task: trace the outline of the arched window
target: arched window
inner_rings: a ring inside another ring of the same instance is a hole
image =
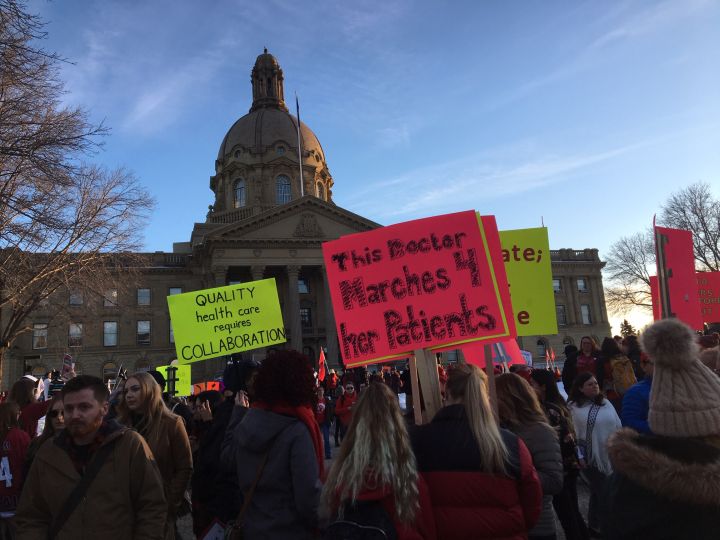
[[[136,372],[145,372],[150,370],[151,368],[150,361],[147,359],[143,358],[136,360],[135,371]]]
[[[244,179],[240,178],[235,181],[233,189],[234,193],[234,208],[240,208],[246,206],[246,187]]]
[[[563,344],[566,345],[574,345],[574,341],[572,337],[568,336],[565,336],[563,340]]]
[[[317,182],[316,187],[316,196],[322,200],[326,200],[325,191],[325,187],[321,182]]]
[[[276,202],[279,204],[284,204],[290,202],[291,198],[291,185],[289,177],[283,175],[279,175],[276,180]]]

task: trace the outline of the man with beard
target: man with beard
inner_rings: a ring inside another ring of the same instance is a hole
[[[108,410],[108,390],[99,378],[85,375],[70,380],[62,390],[66,429],[54,439],[48,441],[39,449],[28,475],[16,514],[19,539],[48,539],[101,538],[110,540],[137,539],[147,540],[163,538],[167,507],[161,477],[149,448],[141,436],[112,420],[104,420]]]

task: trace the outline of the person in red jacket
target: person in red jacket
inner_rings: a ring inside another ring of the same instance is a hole
[[[421,475],[429,487],[438,540],[487,539],[524,540],[539,517],[542,499],[542,489],[528,450],[523,441],[509,431],[499,428],[489,404],[486,375],[476,365],[456,364],[448,373],[446,406],[440,410],[429,424],[418,426],[411,432],[412,444]]]
[[[14,522],[14,517],[23,484],[24,463],[30,442],[30,436],[18,427],[18,419],[20,412],[16,404],[12,402],[0,403],[0,529],[4,533],[11,532],[7,536],[3,534],[3,538],[7,537],[14,538],[15,527]]]
[[[432,508],[427,487],[418,474],[408,435],[396,395],[387,385],[381,382],[372,382],[363,392],[357,402],[350,427],[330,471],[321,496],[320,516],[329,522],[325,537],[346,537],[343,532],[366,530],[367,527],[375,527],[390,535],[394,532],[398,540],[436,539]]]
[[[340,423],[340,436],[341,440],[344,438],[352,419],[353,412],[353,408],[358,398],[357,394],[355,391],[355,386],[353,382],[347,382],[345,385],[345,392],[337,401],[335,411],[337,421]]]

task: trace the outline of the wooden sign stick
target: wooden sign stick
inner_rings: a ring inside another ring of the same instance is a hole
[[[424,421],[430,421],[442,406],[442,401],[437,364],[435,358],[435,354],[430,351],[422,349],[417,349],[414,353],[417,363],[418,378],[422,389],[422,397],[425,408]]]
[[[415,356],[411,356],[409,359],[409,363],[408,367],[410,375],[412,398],[412,402],[415,425],[422,425],[422,402],[420,396],[420,391],[418,379],[417,362]]]
[[[497,400],[496,388],[494,370],[492,359],[492,345],[487,344],[484,346],[485,360],[485,371],[488,381],[488,389],[491,408],[497,420],[499,418]]]

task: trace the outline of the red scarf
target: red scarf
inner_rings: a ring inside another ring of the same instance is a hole
[[[318,465],[320,478],[324,478],[324,451],[322,438],[318,423],[316,422],[314,411],[310,405],[300,406],[294,406],[283,404],[276,404],[271,406],[261,402],[254,402],[251,407],[268,411],[287,416],[291,416],[296,418],[302,422],[308,429],[314,448]]]

